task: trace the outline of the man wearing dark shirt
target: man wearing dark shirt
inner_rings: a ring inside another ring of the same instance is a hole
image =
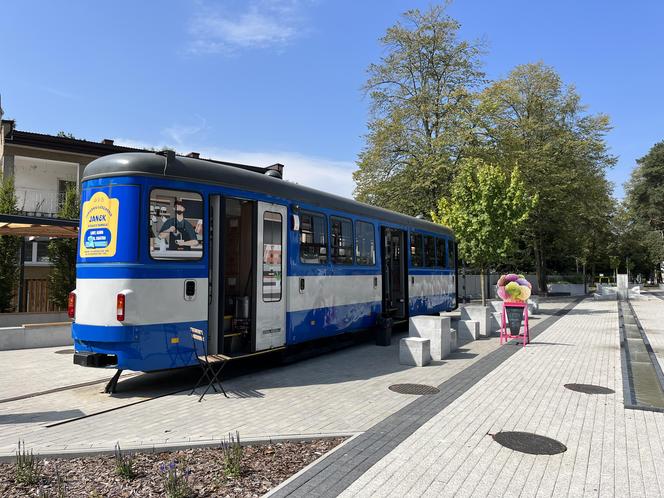
[[[184,250],[189,250],[193,247],[198,245],[198,242],[195,231],[191,224],[184,219],[185,208],[181,201],[175,201],[174,207],[175,209],[175,218],[171,218],[164,222],[161,228],[159,235],[160,239],[168,240],[169,244],[169,249]]]

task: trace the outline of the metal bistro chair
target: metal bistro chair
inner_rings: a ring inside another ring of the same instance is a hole
[[[202,330],[191,327],[190,330],[194,345],[195,353],[198,361],[203,371],[201,376],[189,395],[194,393],[204,379],[209,381],[204,391],[201,395],[198,401],[200,402],[211,387],[218,392],[214,385],[217,381],[226,399],[228,397],[221,383],[220,375],[225,365],[231,358],[221,354],[209,355],[207,352],[207,343],[204,332]]]

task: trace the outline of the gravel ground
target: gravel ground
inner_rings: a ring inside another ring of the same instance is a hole
[[[163,453],[134,453],[132,467],[135,473],[133,478],[120,477],[116,468],[116,458],[112,456],[103,456],[68,459],[39,460],[39,482],[33,485],[16,483],[16,463],[0,464],[0,496],[10,498],[27,497],[65,497],[69,498],[130,497],[259,497],[342,442],[343,438],[299,442],[287,442],[243,447],[240,468],[240,476],[230,477],[224,453],[220,448],[194,449]],[[176,470],[181,478],[178,482],[186,482],[181,494],[167,493],[166,484],[169,469],[172,474]]]

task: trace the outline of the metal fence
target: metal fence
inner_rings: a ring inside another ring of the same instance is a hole
[[[468,298],[473,299],[477,299],[481,297],[481,277],[479,274],[471,273],[465,275],[465,294],[464,293],[464,277],[461,271],[459,273],[459,296],[461,300],[464,295]],[[496,285],[502,273],[489,273],[484,276],[485,294],[487,298],[496,298]],[[583,273],[575,273],[563,275],[549,275],[547,278],[548,283],[562,282],[583,284]],[[540,290],[535,274],[524,274],[525,278],[532,284],[532,294],[539,294]]]

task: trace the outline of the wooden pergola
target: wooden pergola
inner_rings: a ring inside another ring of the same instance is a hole
[[[35,237],[65,238],[76,239],[78,235],[79,220],[73,220],[32,216],[0,214],[0,236]],[[21,242],[19,255],[20,265],[19,290],[18,294],[19,298],[18,307],[18,311],[25,311],[24,286],[24,262],[25,244]]]
[[[71,220],[30,216],[0,214],[0,236],[4,235],[26,237],[78,238],[78,220]]]

